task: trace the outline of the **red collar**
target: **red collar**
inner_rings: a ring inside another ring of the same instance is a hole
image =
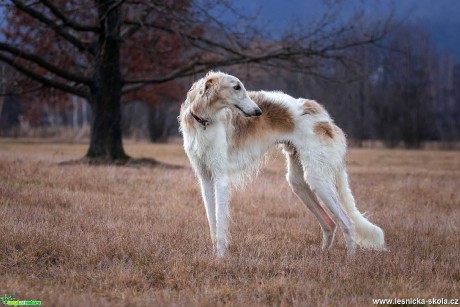
[[[209,121],[199,117],[196,115],[190,110],[190,113],[195,120],[201,124],[204,128],[205,131],[207,129],[205,128],[209,125]]]

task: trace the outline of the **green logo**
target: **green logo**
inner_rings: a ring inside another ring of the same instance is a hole
[[[3,305],[12,306],[36,306],[41,305],[41,301],[29,300],[16,300],[13,296],[9,295],[4,295],[0,297],[0,298],[3,304]]]
[[[7,305],[8,300],[9,301],[13,301],[15,300],[13,296],[9,295],[3,295],[5,296],[1,296],[0,298],[3,304],[3,305]]]

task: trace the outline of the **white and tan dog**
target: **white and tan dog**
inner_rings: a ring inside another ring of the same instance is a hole
[[[230,192],[232,184],[238,184],[245,175],[252,176],[259,166],[261,158],[274,145],[281,144],[287,160],[287,179],[293,191],[318,219],[323,233],[323,249],[329,248],[333,242],[336,225],[330,214],[337,222],[343,233],[349,253],[354,253],[356,245],[371,249],[385,249],[384,236],[382,229],[368,221],[357,209],[349,185],[345,165],[346,139],[341,129],[337,127],[323,107],[314,101],[301,98],[297,99],[280,92],[247,92],[239,78],[219,72],[211,72],[192,85],[182,106],[179,118],[184,140],[184,148],[198,177],[205,206],[210,229],[213,246],[217,256],[222,258],[228,246],[228,225]]]

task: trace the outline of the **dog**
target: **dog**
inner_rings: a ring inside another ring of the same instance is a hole
[[[318,219],[323,234],[322,249],[329,249],[333,242],[337,223],[344,235],[348,253],[353,254],[357,246],[368,249],[385,250],[384,231],[369,221],[357,209],[349,184],[345,165],[346,139],[341,129],[334,124],[332,119],[323,107],[315,101],[301,98],[296,99],[282,92],[269,92],[265,91],[251,92],[246,90],[242,82],[236,77],[220,72],[209,72],[206,76],[194,83],[189,91],[180,111],[179,119],[185,151],[198,178],[205,207],[214,251],[217,257],[223,257],[229,244],[228,235],[229,204],[231,186],[240,184],[246,177],[252,178],[257,171],[264,154],[275,145],[281,146],[287,161],[287,180],[293,192]]]

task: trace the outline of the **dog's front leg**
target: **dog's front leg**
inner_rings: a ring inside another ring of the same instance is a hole
[[[229,179],[227,175],[220,175],[215,177],[215,184],[216,216],[216,227],[217,225],[216,240],[217,245],[216,248],[216,253],[218,257],[223,257],[227,248],[228,244],[228,229],[229,207],[229,199],[230,193],[229,188]]]
[[[203,199],[205,206],[210,232],[212,242],[214,251],[218,250],[217,249],[216,243],[216,213],[215,198],[215,194],[214,185],[211,179],[204,176],[200,176],[200,181],[201,191]]]

